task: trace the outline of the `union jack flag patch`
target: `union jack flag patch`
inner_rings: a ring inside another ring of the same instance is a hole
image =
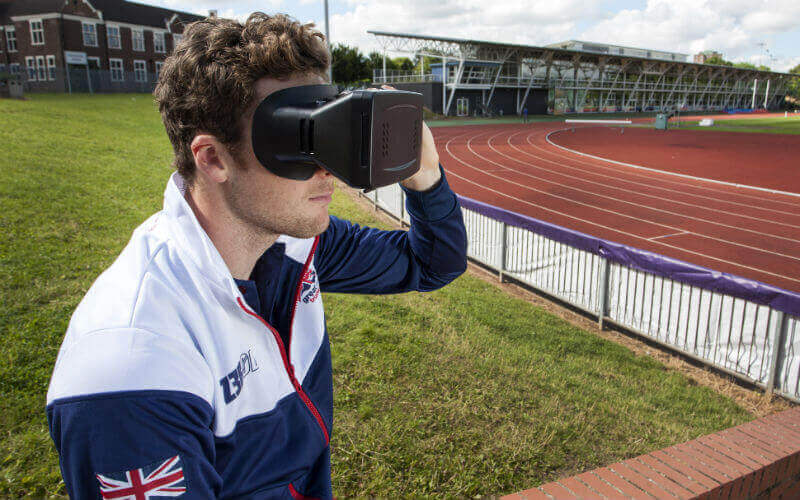
[[[183,495],[186,491],[186,485],[179,455],[177,455],[161,462],[157,462],[137,469],[105,475],[95,474],[100,484],[100,491],[103,499],[142,500],[163,497],[177,497]]]

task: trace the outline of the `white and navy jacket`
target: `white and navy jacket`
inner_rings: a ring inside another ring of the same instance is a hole
[[[332,217],[328,229],[316,238],[300,239],[283,236],[258,260],[250,280],[236,281],[185,200],[183,179],[174,173],[165,192],[164,208],[139,226],[118,259],[98,278],[74,312],[56,362],[47,397],[47,416],[68,493],[74,498],[277,498],[332,497],[329,447],[333,407],[331,357],[320,292],[386,293],[435,290],[451,281],[466,269],[466,238],[460,207],[445,178],[426,194],[405,190],[412,223],[409,231],[384,231],[366,228]]]

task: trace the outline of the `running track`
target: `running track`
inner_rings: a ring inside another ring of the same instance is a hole
[[[432,129],[440,156],[452,188],[459,194],[584,233],[658,253],[713,269],[757,280],[800,293],[800,198],[682,178],[672,175],[627,167],[566,152],[546,141],[547,133],[566,127],[562,122],[517,125],[439,127]]]

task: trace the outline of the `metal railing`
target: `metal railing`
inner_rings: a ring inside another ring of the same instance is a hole
[[[599,325],[611,323],[731,375],[800,403],[800,295],[750,280],[717,272],[656,254],[597,238],[459,196],[467,230],[469,258],[498,273],[500,278],[509,277],[597,317]],[[365,195],[374,205],[406,224],[410,224],[403,193],[397,184],[375,190]]]
[[[597,76],[589,78],[577,78],[552,76],[548,78],[542,75],[535,75],[531,81],[530,75],[513,76],[503,75],[495,78],[493,74],[479,80],[483,83],[491,84],[496,81],[497,85],[502,86],[527,87],[530,83],[532,87],[551,87],[616,91],[645,91],[691,93],[728,92],[752,92],[753,80],[727,83],[704,80],[695,81],[688,78],[682,81],[655,82],[651,81],[654,77],[637,81],[637,74],[629,75],[629,79],[623,80],[616,78],[601,78]],[[385,76],[381,69],[373,69],[373,82],[378,83],[384,82],[413,81],[419,82],[432,81],[441,82],[441,73],[435,74],[431,73],[421,74],[417,71],[387,70]],[[448,76],[448,85],[460,83],[454,81],[455,77],[451,72]],[[760,84],[759,90],[763,89],[764,84]],[[461,80],[469,80],[466,75]]]
[[[38,71],[33,68],[28,69],[23,67],[22,72],[15,77],[23,84],[25,92],[58,92],[81,93],[127,93],[131,92],[146,93],[152,93],[157,82],[157,75],[151,71],[141,71],[137,72],[79,68],[73,68],[68,72],[60,68],[43,69]]]

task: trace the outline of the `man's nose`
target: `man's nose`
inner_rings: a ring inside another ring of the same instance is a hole
[[[317,167],[317,168],[314,173],[313,177],[314,177],[324,178],[329,177],[333,175],[327,170],[321,167]]]

